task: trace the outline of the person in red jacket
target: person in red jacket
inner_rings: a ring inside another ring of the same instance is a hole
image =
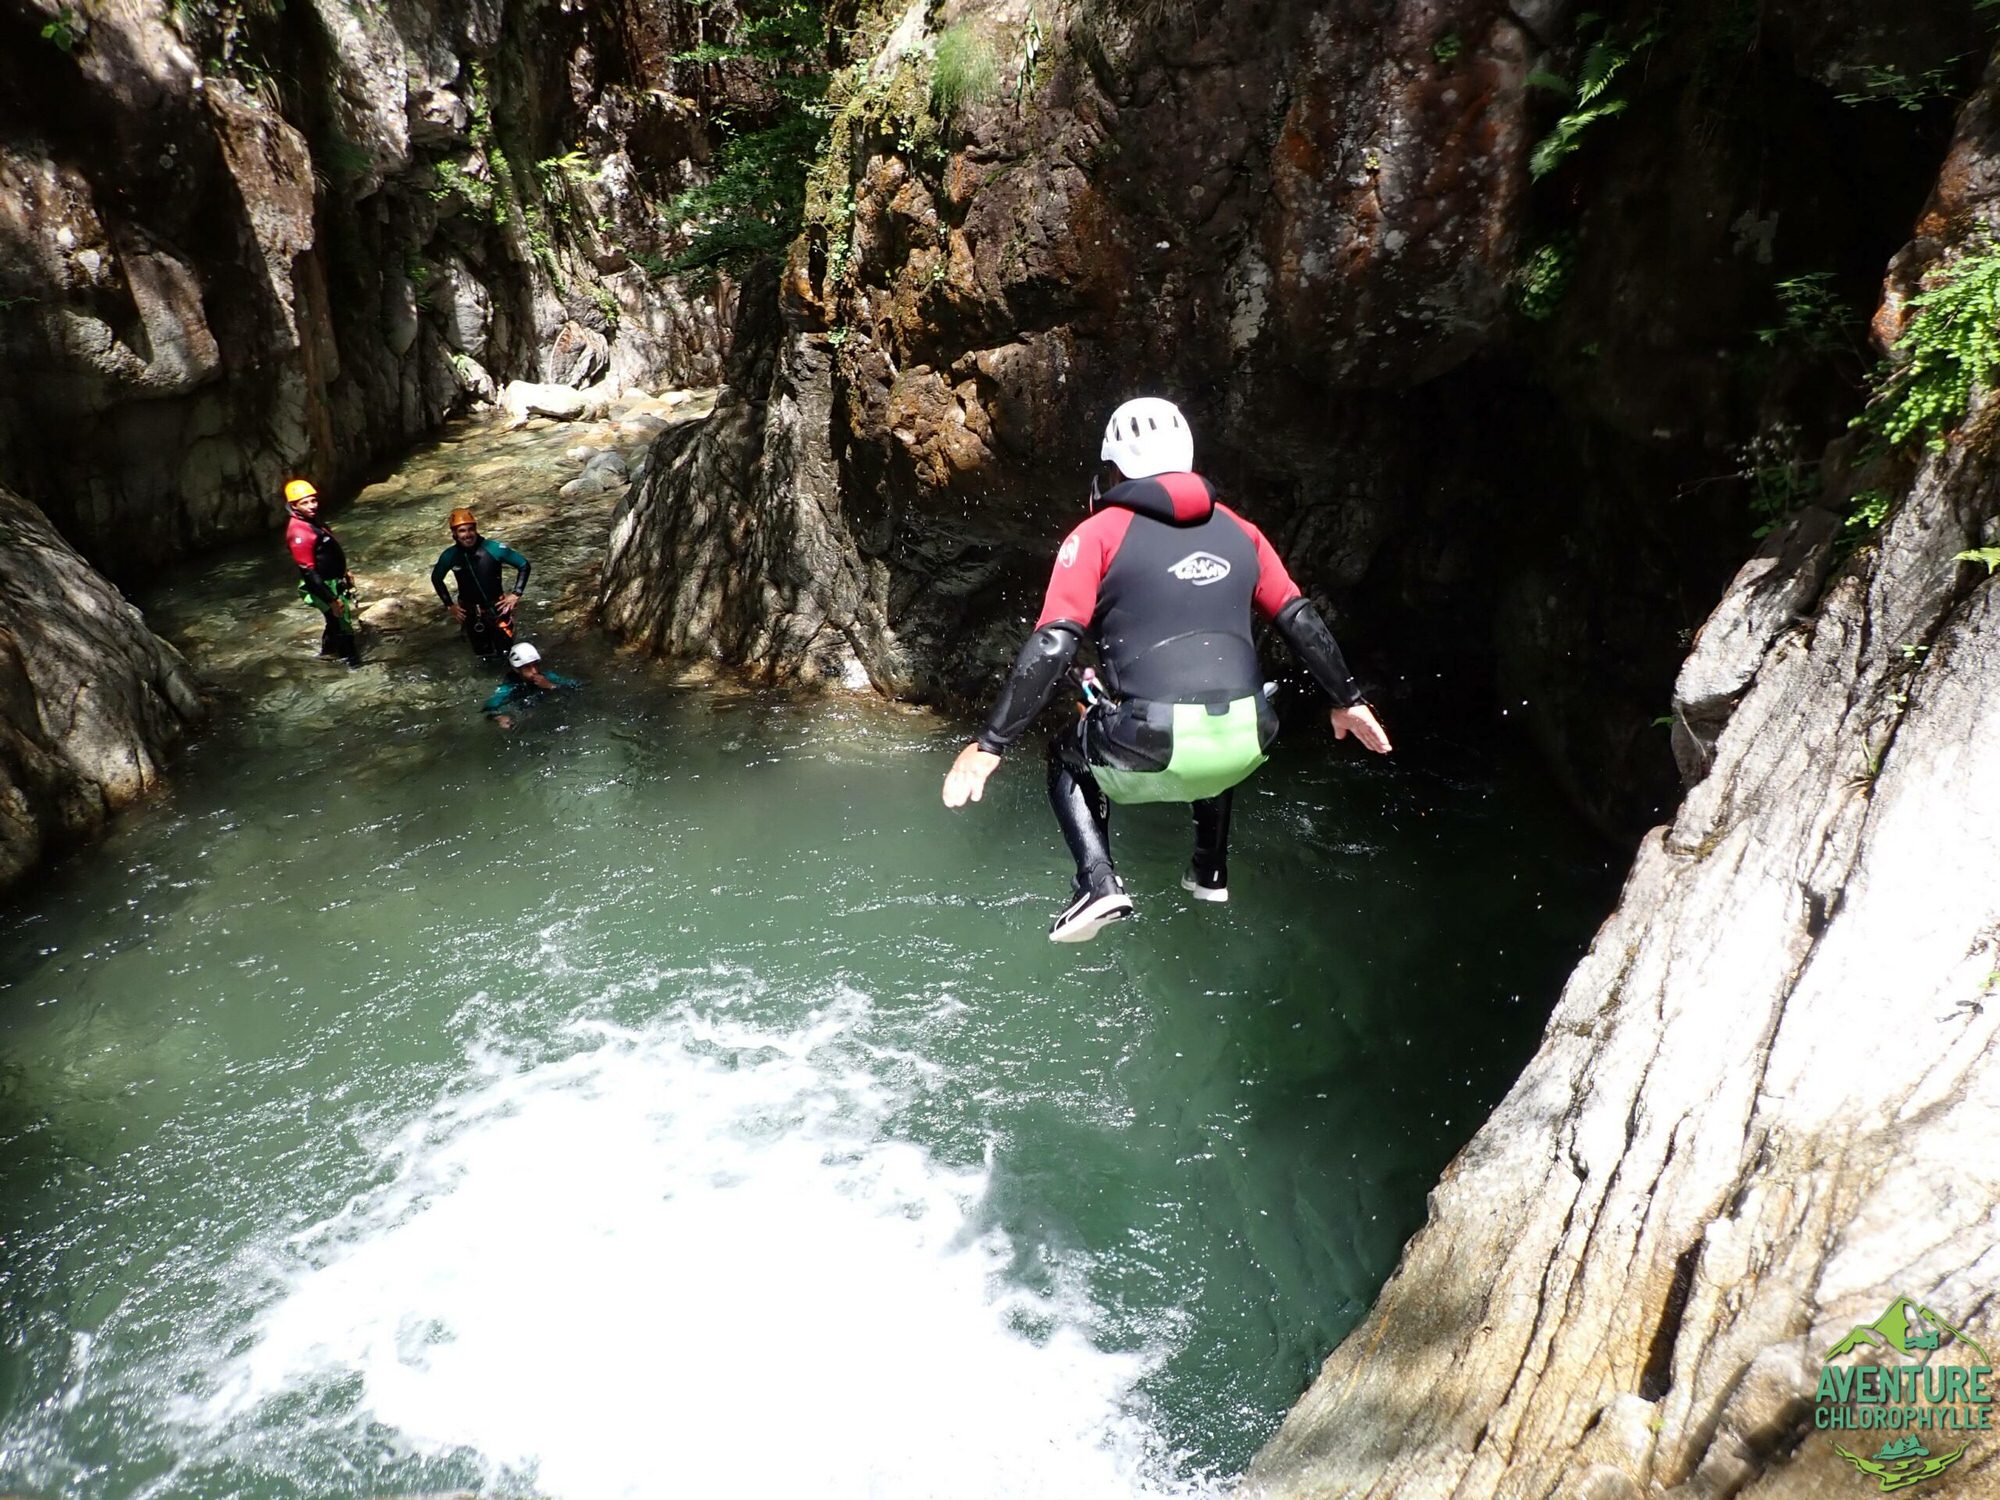
[[[1328,628],[1257,527],[1215,500],[1208,483],[1192,470],[1193,436],[1177,407],[1156,397],[1121,404],[1107,425],[1100,458],[1115,467],[1119,483],[1102,494],[1093,480],[1090,516],[1061,543],[1036,629],[1023,647],[983,731],[961,750],[945,780],[942,799],[952,809],[978,799],[1001,758],[1052,698],[1086,638],[1098,649],[1098,672],[1083,679],[1087,710],[1048,745],[1049,795],[1076,868],[1072,899],[1051,925],[1052,941],[1083,941],[1134,912],[1109,853],[1109,804],[1176,801],[1193,804],[1194,856],[1180,883],[1198,901],[1228,900],[1226,861],[1233,788],[1264,761],[1277,721],[1264,695],[1252,615],[1272,622],[1332,701],[1331,722],[1337,739],[1352,734],[1372,752],[1388,753],[1391,743],[1359,690]]]
[[[325,620],[319,652],[320,657],[343,660],[351,667],[361,666],[358,639],[358,609],[354,585],[342,548],[332,531],[318,519],[320,501],[316,488],[306,479],[296,477],[285,484],[284,495],[291,517],[286,530],[286,546],[299,571],[299,598],[323,613]]]

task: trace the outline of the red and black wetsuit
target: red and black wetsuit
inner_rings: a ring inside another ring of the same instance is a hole
[[[343,549],[331,530],[315,518],[310,519],[293,512],[286,531],[286,546],[299,571],[302,591],[309,602],[323,611],[326,621],[320,649],[322,655],[339,656],[358,664],[358,644],[343,622],[344,599],[352,593]]]
[[[1103,496],[1096,511],[1067,537],[1059,550],[1035,634],[1023,650],[977,743],[996,754],[1010,747],[1051,699],[1084,636],[1096,639],[1105,686],[1116,698],[1169,704],[1225,702],[1258,692],[1262,681],[1253,636],[1253,615],[1274,621],[1330,698],[1344,707],[1362,698],[1333,639],[1259,528],[1216,501],[1207,483],[1195,473],[1179,473],[1125,481]]]
[[[1099,705],[1049,744],[1049,795],[1076,867],[1079,892],[1113,890],[1106,785],[1122,781],[1119,800],[1179,800],[1179,791],[1141,799],[1131,790],[1143,781],[1173,787],[1175,705],[1204,705],[1212,715],[1254,707],[1255,717],[1239,721],[1256,742],[1244,745],[1243,775],[1261,759],[1277,728],[1264,697],[1253,631],[1253,614],[1273,622],[1329,697],[1346,707],[1362,697],[1330,632],[1257,527],[1217,502],[1204,479],[1186,471],[1127,481],[1112,489],[1060,547],[1037,627],[1022,649],[977,744],[998,755],[1015,743],[1054,694],[1086,635],[1097,643],[1103,680],[1113,702]],[[1224,888],[1232,793],[1194,793],[1195,847],[1191,876],[1212,889]]]

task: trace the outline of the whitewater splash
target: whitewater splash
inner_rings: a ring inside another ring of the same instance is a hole
[[[271,1469],[300,1407],[340,1407],[344,1425],[405,1454],[473,1463],[495,1492],[586,1500],[695,1494],[740,1497],[1068,1497],[1179,1493],[1135,1390],[1160,1351],[1110,1352],[1092,1343],[1089,1300],[1058,1270],[1052,1295],[1031,1294],[1003,1274],[1015,1247],[976,1220],[987,1172],[956,1170],[883,1130],[899,1098],[857,1039],[867,999],[843,989],[794,1031],[761,1030],[712,1004],[682,1004],[640,1030],[579,1019],[540,1057],[484,1045],[472,1051],[465,1077],[384,1145],[384,1182],[243,1268],[259,1310],[218,1375],[175,1413],[193,1450]]]

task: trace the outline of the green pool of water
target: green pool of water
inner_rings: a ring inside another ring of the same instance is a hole
[[[1177,887],[1189,830],[1177,810],[1121,812],[1115,844],[1142,917],[1077,950],[1044,939],[1066,879],[1035,756],[1005,765],[982,805],[949,814],[937,789],[965,728],[885,706],[685,686],[591,635],[580,615],[607,514],[559,517],[528,503],[560,477],[563,436],[462,432],[334,519],[378,608],[372,665],[355,675],[309,661],[313,617],[291,602],[275,544],[225,557],[149,608],[217,682],[218,717],[159,799],[0,916],[0,1489],[37,1495],[306,1497],[446,1491],[555,1496],[1093,1496],[1211,1492],[1243,1466],[1386,1276],[1437,1172],[1509,1085],[1606,895],[1604,863],[1525,777],[1412,745],[1386,763],[1295,731],[1239,801],[1230,906],[1194,906]],[[537,559],[529,630],[585,688],[502,733],[476,712],[492,681],[421,600],[454,473],[497,454],[489,530]]]

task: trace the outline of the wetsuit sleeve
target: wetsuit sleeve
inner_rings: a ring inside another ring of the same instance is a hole
[[[512,682],[502,684],[491,694],[482,707],[482,713],[493,716],[503,711],[520,693],[520,685]]]
[[[1258,527],[1230,510],[1230,515],[1248,535],[1255,546],[1258,568],[1257,585],[1253,595],[1253,605],[1259,617],[1266,620],[1275,620],[1283,609],[1301,596],[1301,592],[1273,547]]]
[[[1022,648],[984,728],[975,742],[989,753],[1002,754],[1015,743],[1051,699],[1081,645],[1081,630],[1066,620],[1039,627]]]
[[[1059,548],[1037,624],[1038,629],[1065,621],[1079,632],[1089,629],[1096,613],[1098,593],[1109,560],[1105,527],[1095,515],[1072,531]]]
[[[1299,595],[1277,612],[1274,622],[1278,630],[1320,687],[1337,706],[1350,707],[1363,701],[1363,697],[1329,628],[1309,600]]]
[[[523,594],[528,581],[531,565],[527,558],[502,544],[488,540],[486,544],[489,554],[502,564],[518,568],[518,576],[512,593]]]
[[[295,524],[287,526],[286,541],[288,553],[296,564],[309,596],[316,606],[325,609],[334,607],[338,602],[329,580],[323,579],[316,568],[317,536],[310,528]]]
[[[453,548],[448,547],[441,552],[431,574],[431,581],[435,590],[443,603],[448,607],[454,602],[445,582],[451,571],[450,561]]]

